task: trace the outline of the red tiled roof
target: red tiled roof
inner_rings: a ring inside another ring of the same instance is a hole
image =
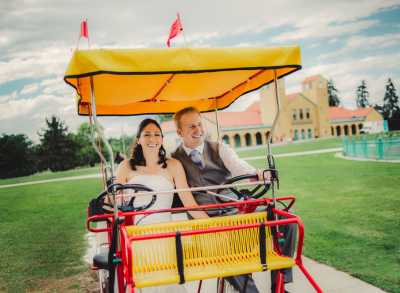
[[[247,108],[245,111],[239,112],[218,112],[218,119],[220,126],[224,127],[247,126],[254,125],[258,125],[262,124],[261,116],[259,111],[250,111],[249,112]],[[212,121],[215,121],[215,113],[205,113],[204,116],[208,118]]]
[[[258,125],[262,124],[261,116],[260,111],[248,111],[249,108],[242,112],[218,112],[218,119],[220,127],[226,127],[245,126]],[[161,124],[162,132],[168,132],[175,131],[176,129],[174,121],[166,121]],[[215,122],[215,113],[205,113],[201,115],[210,121]],[[257,103],[259,106],[259,102],[256,102]]]
[[[366,108],[358,108],[354,110],[347,109],[340,107],[330,107],[329,110],[329,117],[331,120],[344,119],[349,119],[357,117],[364,117],[368,115],[368,114],[374,109],[370,107]]]
[[[290,101],[294,100],[300,93],[295,93],[287,95],[286,96],[287,100]]]
[[[306,83],[311,82],[317,80],[321,78],[321,75],[313,75],[315,76],[310,76],[306,78],[302,81],[302,83]]]
[[[257,101],[255,102],[248,107],[245,111],[254,112],[260,112],[260,101]]]
[[[171,121],[165,121],[160,125],[162,130],[164,133],[167,132],[176,131],[175,123],[172,119]]]

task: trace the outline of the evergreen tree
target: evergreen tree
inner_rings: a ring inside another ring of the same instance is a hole
[[[331,78],[328,82],[328,90],[329,106],[332,107],[338,107],[340,104],[340,100],[338,96],[338,92],[339,92],[336,88],[332,79]]]
[[[357,107],[361,108],[365,108],[369,106],[369,100],[368,102],[369,95],[369,91],[368,93],[367,86],[365,80],[362,80],[361,85],[358,86],[357,91],[357,96],[356,101]]]
[[[32,174],[36,171],[36,164],[34,151],[32,142],[23,134],[13,135],[7,135],[5,134],[0,137],[0,178],[10,178],[20,176],[24,176]]]
[[[72,134],[68,133],[68,130],[63,121],[60,121],[57,117],[53,116],[49,119],[46,119],[46,124],[47,128],[43,130],[43,133],[39,133],[41,144],[39,154],[43,165],[50,169],[52,171],[56,171],[65,170],[73,168],[79,164],[78,148],[79,148]]]
[[[391,79],[389,77],[386,87],[386,89],[384,97],[383,112],[384,118],[389,120],[390,119],[394,117],[398,117],[400,115],[399,98],[396,93],[396,90]]]

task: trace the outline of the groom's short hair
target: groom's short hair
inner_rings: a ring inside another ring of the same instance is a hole
[[[193,107],[187,107],[185,108],[184,108],[175,113],[173,118],[177,129],[180,129],[181,127],[181,119],[183,115],[190,113],[198,113],[200,116],[200,112],[197,108]]]

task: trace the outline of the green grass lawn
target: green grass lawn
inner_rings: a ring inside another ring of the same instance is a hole
[[[278,192],[279,195],[295,194],[297,198],[294,211],[301,216],[305,224],[305,255],[343,271],[390,292],[400,292],[400,188],[400,164],[352,161],[335,158],[333,154],[322,154],[287,158],[277,158],[277,166],[280,171],[281,181],[281,188]],[[266,164],[258,160],[255,165],[261,167]]]
[[[334,158],[333,154],[323,154],[298,157],[276,158],[281,178],[281,189],[278,194],[296,194],[297,200],[295,210],[305,222],[305,255],[349,273],[388,291],[400,293],[399,271],[400,233],[399,217],[400,211],[400,164],[351,161]],[[21,292],[36,286],[40,280],[51,278],[61,278],[79,273],[87,269],[82,259],[86,247],[85,238],[85,214],[88,201],[101,189],[99,179],[66,182],[59,182],[28,186],[0,189],[0,287],[0,291]],[[251,162],[261,167],[266,164],[260,160]]]
[[[78,176],[90,174],[97,174],[99,171],[99,166],[94,166],[96,167],[87,167],[79,168],[71,170],[55,172],[47,171],[34,174],[27,176],[13,178],[7,179],[0,179],[0,185],[5,185],[19,183],[42,180],[73,176]]]
[[[79,273],[89,268],[83,262],[83,257],[87,244],[84,238],[86,231],[85,223],[86,209],[89,199],[94,197],[100,189],[99,180],[92,179],[67,182],[50,183],[14,188],[0,189],[0,292],[24,292],[35,287],[41,279],[59,279]]]
[[[272,150],[273,154],[289,153],[316,150],[329,148],[333,148],[342,147],[342,138],[331,138],[329,139],[320,139],[316,141],[308,141],[297,143],[293,143],[285,145],[272,145]],[[261,156],[266,154],[266,146],[254,149],[241,149],[237,151],[239,156],[244,158],[247,157],[257,156]]]

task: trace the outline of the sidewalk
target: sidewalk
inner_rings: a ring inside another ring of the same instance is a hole
[[[303,260],[306,268],[317,282],[324,292],[331,293],[356,293],[360,292],[365,293],[384,293],[386,292],[365,282],[353,277],[346,273],[337,270],[333,268],[304,257]],[[315,292],[308,281],[297,267],[294,271],[294,283],[287,286],[287,290],[292,293]]]
[[[58,178],[34,181],[4,185],[0,185],[0,189],[5,188],[16,187],[30,185],[41,184],[46,183],[63,181],[78,180],[85,179],[98,178],[102,176],[99,174],[90,174],[88,175],[74,176]],[[278,154],[274,155],[275,158],[281,157],[302,156],[306,155],[310,155],[326,153],[331,153],[341,151],[342,148],[327,148],[329,149],[324,149],[308,151],[288,153]],[[263,159],[267,158],[264,156],[256,156],[252,157],[246,157],[242,159],[249,161]]]

